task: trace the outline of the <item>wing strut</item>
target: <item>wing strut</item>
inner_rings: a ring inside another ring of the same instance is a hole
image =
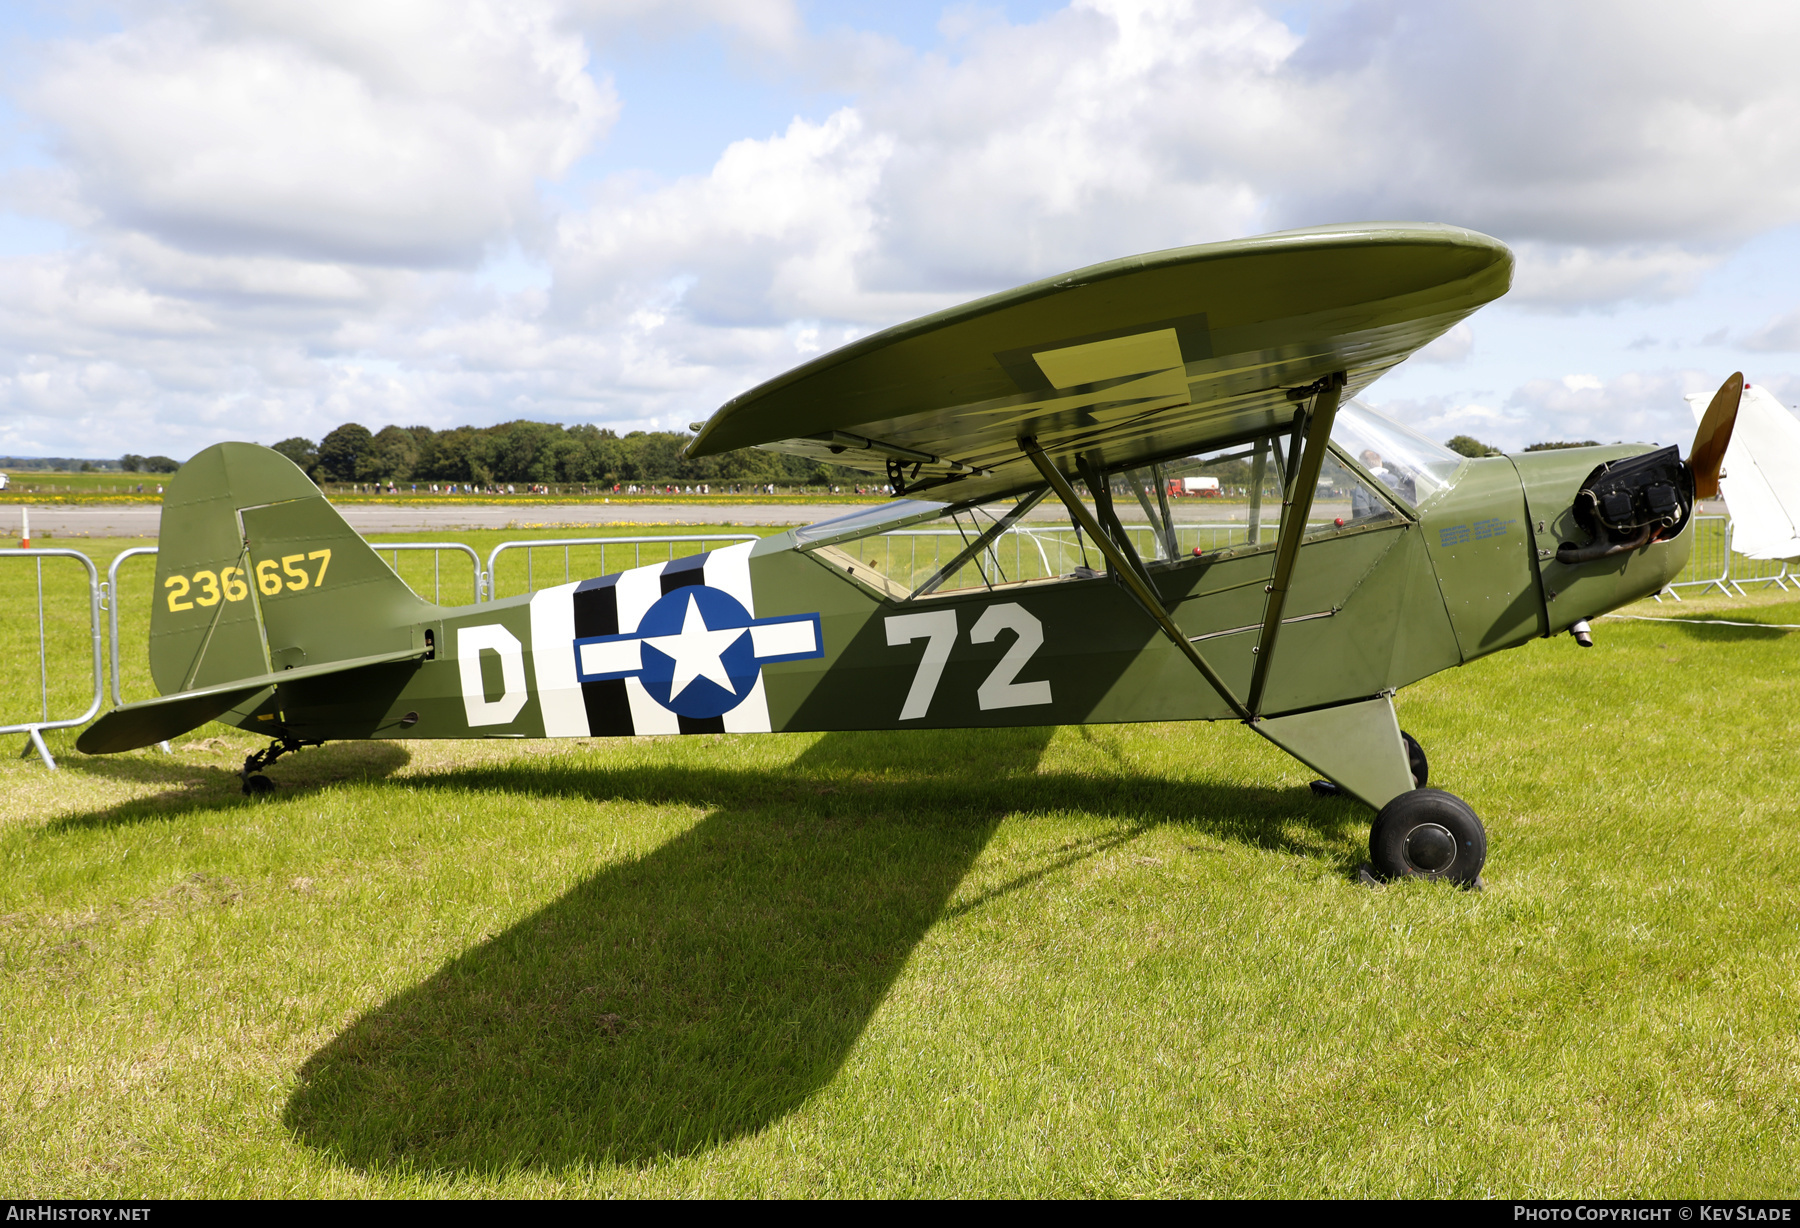
[[[1122,583],[1157,623],[1163,632],[1188,658],[1210,685],[1241,719],[1251,722],[1253,715],[1181,632],[1163,605],[1154,587],[1127,561],[1118,544],[1101,527],[1087,507],[1082,503],[1067,480],[1056,468],[1031,436],[1019,436],[1019,446],[1062,501],[1076,522],[1092,539]]]
[[[1147,572],[1116,513],[1108,483],[1085,454],[1078,454],[1075,459],[1078,469],[1092,496],[1096,518],[1119,547],[1119,551],[1143,585],[1154,589]]]
[[[1256,657],[1246,704],[1252,714],[1259,713],[1285,603],[1338,406],[1347,377],[1342,371],[1318,381],[1313,407],[1305,427],[1305,445],[1296,465],[1291,458],[1286,472],[1287,483],[1275,561],[1263,623],[1255,650]],[[1295,441],[1297,446],[1301,432],[1296,428]]]
[[[915,599],[929,594],[972,558],[976,561],[977,571],[981,571],[979,555],[1043,498],[1045,491],[1038,489],[1019,499],[1016,505],[991,525],[972,542],[967,542],[963,550],[934,574],[911,595]],[[984,574],[983,579],[991,586],[993,581]]]

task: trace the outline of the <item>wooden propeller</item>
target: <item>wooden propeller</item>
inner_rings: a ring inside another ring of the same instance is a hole
[[[1687,461],[1694,475],[1696,498],[1712,498],[1718,496],[1720,471],[1738,412],[1744,385],[1743,375],[1739,371],[1726,379],[1711,401],[1700,423]]]

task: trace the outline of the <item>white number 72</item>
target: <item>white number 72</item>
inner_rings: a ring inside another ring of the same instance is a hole
[[[1017,603],[1002,603],[986,608],[969,635],[972,643],[992,643],[1003,629],[1014,631],[1016,639],[976,692],[981,711],[1052,703],[1051,683],[1047,680],[1021,683],[1014,680],[1043,643],[1042,623]],[[884,619],[888,646],[900,646],[924,637],[928,641],[899,717],[900,721],[924,718],[940,681],[958,631],[955,609],[942,610],[894,616]]]

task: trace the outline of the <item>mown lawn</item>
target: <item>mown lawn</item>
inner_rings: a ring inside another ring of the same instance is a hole
[[[1439,676],[1401,694],[1402,721],[1432,752],[1433,781],[1466,797],[1489,823],[1488,890],[1357,886],[1369,812],[1307,791],[1308,772],[1240,728],[1218,725],[533,743],[370,743],[326,746],[280,762],[268,800],[244,800],[234,770],[255,741],[213,726],[160,753],[0,762],[0,1188],[17,1195],[1001,1194],[1790,1195],[1800,1163],[1800,910],[1793,711],[1797,639],[1780,630],[1601,621],[1593,650],[1544,641]],[[1800,624],[1800,603],[1777,594],[1633,610]],[[15,661],[21,652],[14,582],[3,633]],[[5,694],[17,708],[23,671],[8,671]]]

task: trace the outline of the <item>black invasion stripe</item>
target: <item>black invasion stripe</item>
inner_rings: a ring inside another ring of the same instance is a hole
[[[602,580],[584,582],[573,594],[575,636],[580,638],[619,634],[616,585],[616,577],[607,577]]]
[[[709,552],[672,561],[666,566],[660,577],[662,595],[666,595],[682,587],[704,584],[704,566]]]
[[[681,734],[725,733],[723,717],[694,718],[678,715],[678,725]]]
[[[595,737],[632,736],[636,731],[632,721],[625,678],[582,683],[582,689],[590,735]]]
[[[633,736],[635,730],[631,717],[625,679],[583,682],[582,690],[590,736]],[[583,583],[573,594],[574,627],[577,638],[617,634],[619,629],[615,575]]]

